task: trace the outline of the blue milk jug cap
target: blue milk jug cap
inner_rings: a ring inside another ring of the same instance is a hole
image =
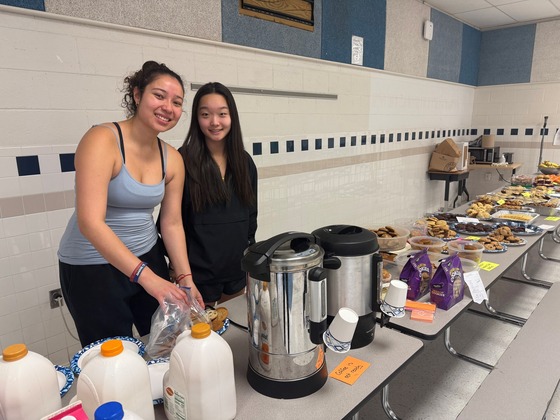
[[[119,420],[123,419],[124,415],[124,411],[121,403],[114,401],[109,402],[105,403],[98,407],[95,411],[94,416],[94,420]]]

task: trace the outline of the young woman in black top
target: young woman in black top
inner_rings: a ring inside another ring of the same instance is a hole
[[[257,225],[257,169],[252,159],[244,148],[238,112],[233,96],[228,88],[220,83],[214,82],[202,86],[197,92],[193,101],[190,127],[185,141],[179,150],[185,162],[186,174],[182,204],[182,213],[190,265],[194,282],[208,305],[212,305],[243,293],[246,283],[245,273],[241,269],[240,263],[245,249],[254,242]]]

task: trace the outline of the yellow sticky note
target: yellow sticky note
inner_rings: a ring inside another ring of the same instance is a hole
[[[560,217],[554,216],[548,216],[550,217],[546,217],[545,220],[556,221],[560,220]]]
[[[480,269],[482,269],[486,271],[490,271],[494,269],[500,265],[500,264],[495,263],[486,261],[482,261],[484,262],[480,262],[479,265]]]
[[[356,381],[370,365],[370,363],[360,360],[350,356],[348,356],[328,375],[333,378],[341,381],[350,385],[354,384]]]
[[[497,201],[498,206],[499,205],[501,205],[505,204],[506,201],[503,199],[501,199]]]
[[[531,193],[529,192],[523,192],[521,195],[525,197],[529,198],[531,197]]]
[[[478,236],[468,236],[466,239],[474,241],[476,241],[480,240],[480,237]]]

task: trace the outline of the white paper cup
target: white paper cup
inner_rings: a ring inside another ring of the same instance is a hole
[[[351,343],[359,318],[355,311],[349,308],[344,307],[340,309],[327,330],[323,335],[323,340],[329,349],[339,353],[347,352],[351,348]]]
[[[400,280],[391,280],[389,288],[385,296],[384,302],[394,307],[399,308],[404,307],[406,303],[407,292],[408,290],[408,285],[404,282]]]

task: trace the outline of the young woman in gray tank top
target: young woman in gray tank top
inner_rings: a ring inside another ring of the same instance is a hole
[[[128,119],[115,123],[106,123],[92,127],[80,141],[75,156],[76,178],[76,209],[62,238],[58,254],[62,292],[75,323],[82,346],[109,336],[131,336],[134,324],[141,336],[149,333],[152,314],[165,298],[186,300],[186,294],[171,282],[164,254],[165,249],[176,271],[178,284],[190,287],[194,297],[203,305],[202,298],[193,282],[187,254],[181,215],[181,200],[185,175],[183,160],[177,151],[158,138],[159,133],[170,130],[176,125],[182,114],[184,87],[181,77],[163,64],[147,61],[140,70],[125,78],[123,106],[128,110]],[[160,204],[160,238],[156,229],[152,214],[155,207]]]

